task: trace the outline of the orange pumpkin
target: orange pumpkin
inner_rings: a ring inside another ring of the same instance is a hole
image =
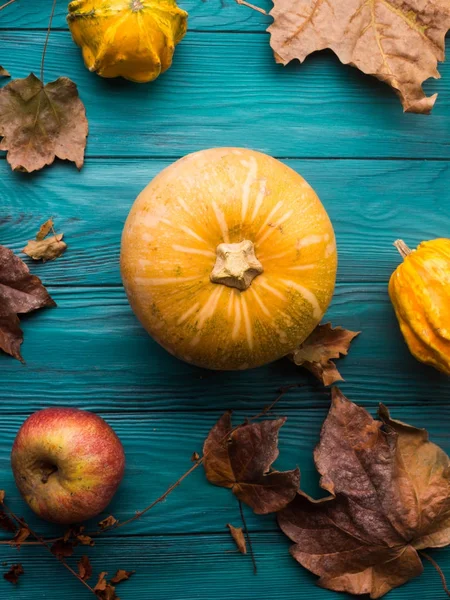
[[[121,266],[123,281],[131,306],[146,329],[162,346],[182,360],[207,368],[224,370],[245,369],[268,363],[289,353],[311,333],[326,311],[333,294],[337,264],[337,256],[334,232],[326,211],[314,191],[300,175],[274,158],[251,150],[235,148],[216,148],[188,155],[162,171],[139,195],[126,221],[122,239]]]
[[[450,298],[450,239],[440,238],[420,243],[417,249],[412,251],[402,240],[396,240],[395,245],[404,259],[391,276],[389,284],[389,292],[401,330],[411,352],[420,361],[426,363],[450,376],[450,326],[449,322]]]

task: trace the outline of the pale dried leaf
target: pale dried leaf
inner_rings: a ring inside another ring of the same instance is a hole
[[[34,260],[41,260],[44,262],[54,260],[63,254],[67,247],[67,244],[63,241],[63,233],[51,236],[39,241],[29,240],[26,246],[22,251],[24,253]]]
[[[430,113],[438,95],[427,97],[422,88],[423,82],[431,77],[440,78],[437,68],[438,61],[444,61],[445,36],[450,26],[450,9],[448,0],[344,0],[274,0],[274,7],[270,13],[275,22],[267,29],[271,35],[270,43],[275,55],[276,61],[285,65],[295,58],[302,62],[313,52],[327,48],[334,51],[342,62],[356,67],[366,74],[372,75],[392,86],[400,97],[404,110],[408,112]]]
[[[88,127],[84,106],[79,97],[76,85],[68,78],[62,77],[44,86],[36,76],[30,74],[27,78],[14,80],[0,90],[0,136],[4,137],[0,144],[0,149],[7,151],[7,159],[13,170],[32,172],[52,163],[57,158],[73,161],[79,169],[83,166]]]
[[[232,537],[235,542],[238,549],[242,554],[246,554],[247,552],[246,542],[243,530],[241,527],[235,527],[230,524],[226,524],[229,529]]]
[[[36,240],[39,241],[43,240],[50,232],[53,229],[54,223],[52,218],[49,218],[46,222],[42,224],[36,236]]]
[[[101,530],[104,530],[113,527],[116,523],[117,525],[118,521],[114,516],[110,515],[98,523],[99,526]]]

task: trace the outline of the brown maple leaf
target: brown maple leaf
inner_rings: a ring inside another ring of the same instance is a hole
[[[0,77],[10,77],[10,74],[6,69],[1,66],[0,67]]]
[[[243,554],[247,554],[246,542],[243,530],[241,527],[235,527],[231,524],[227,524],[231,535],[239,551]]]
[[[344,0],[274,0],[274,7],[270,13],[275,22],[267,29],[271,35],[271,46],[274,51],[276,61],[285,65],[293,59],[303,60],[313,52],[327,48],[334,51],[342,63],[354,66],[367,74],[372,75],[392,86],[400,97],[404,110],[408,112],[429,113],[435,103],[437,94],[427,97],[422,88],[423,82],[430,77],[440,78],[436,63],[444,60],[445,36],[450,26],[450,8],[448,0]]]
[[[8,152],[7,159],[13,170],[32,172],[52,163],[56,157],[74,162],[79,169],[83,166],[88,127],[84,106],[79,97],[76,85],[69,78],[63,77],[45,85],[32,73],[26,78],[13,80],[0,90],[0,136],[4,137],[0,144],[0,149]]]
[[[279,523],[282,530],[295,543],[290,552],[298,562],[320,577],[319,585],[328,589],[356,594],[370,594],[370,598],[379,598],[395,587],[422,573],[423,567],[418,551],[427,547],[441,547],[450,543],[450,460],[443,450],[429,441],[427,432],[391,419],[385,406],[380,408],[381,421],[374,420],[367,411],[348,400],[335,387],[331,408],[322,428],[320,442],[314,453],[316,466],[321,475],[321,486],[333,495],[318,502],[300,491],[292,503],[279,514]]]
[[[83,581],[87,581],[92,575],[93,570],[89,559],[87,555],[83,555],[80,559],[77,564],[78,566],[78,571],[79,575]]]
[[[336,359],[343,355],[347,355],[351,341],[360,333],[347,330],[340,327],[332,328],[331,323],[322,325],[318,325],[306,340],[289,356],[296,365],[302,366],[309,370],[314,376],[326,386],[343,380],[332,359]]]
[[[259,515],[278,511],[293,499],[298,489],[300,476],[299,469],[283,472],[271,471],[270,467],[279,454],[277,445],[279,430],[287,419],[266,420],[259,423],[246,424],[232,431],[231,412],[226,412],[211,430],[204,444],[204,466],[207,478],[213,484],[231,489],[238,498],[247,504]]]
[[[27,244],[22,251],[24,253],[34,260],[41,260],[44,262],[54,260],[63,254],[67,248],[67,244],[63,241],[63,234],[56,234],[58,235],[51,236],[39,241],[33,240],[29,240]]]
[[[127,571],[122,569],[118,569],[115,575],[110,580],[111,584],[117,585],[118,584],[129,579],[135,572],[136,571]]]
[[[20,346],[23,340],[23,334],[19,322],[18,314],[28,313],[43,307],[57,306],[54,302],[38,277],[30,274],[29,270],[23,261],[7,248],[0,245],[0,349],[19,360],[23,360],[20,351]]]
[[[3,575],[4,579],[15,585],[16,584],[17,584],[19,578],[24,572],[22,565],[20,563],[18,564],[13,564],[10,568],[8,572]]]

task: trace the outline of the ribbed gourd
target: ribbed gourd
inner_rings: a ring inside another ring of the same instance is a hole
[[[333,295],[337,264],[335,236],[328,215],[313,189],[299,174],[270,156],[243,148],[215,148],[191,154],[169,166],[153,179],[136,200],[127,219],[122,236],[121,263],[122,278],[131,306],[146,329],[163,347],[182,360],[209,369],[232,370],[253,368],[275,360],[289,353],[310,334],[322,317]]]
[[[187,27],[187,13],[179,8],[174,0],[75,0],[68,5],[69,12],[67,19],[72,36],[77,45],[81,47],[85,64],[87,68],[103,77],[110,78],[121,76],[135,82],[146,82],[154,80],[171,66],[175,47],[185,35]]]
[[[417,249],[411,251],[401,239],[394,243],[404,260],[392,275],[389,284],[389,292],[403,336],[412,354],[420,361],[450,375],[450,239],[441,238],[422,242]]]

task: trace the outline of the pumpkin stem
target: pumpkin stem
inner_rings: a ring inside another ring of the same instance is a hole
[[[401,255],[404,260],[412,251],[405,243],[403,240],[400,239],[395,241],[393,245],[395,246]]]
[[[254,244],[249,240],[244,240],[239,243],[222,243],[217,246],[216,253],[217,258],[213,269],[210,276],[210,280],[214,283],[218,283],[244,291],[250,286],[254,278],[263,272],[263,267],[255,255]]]

